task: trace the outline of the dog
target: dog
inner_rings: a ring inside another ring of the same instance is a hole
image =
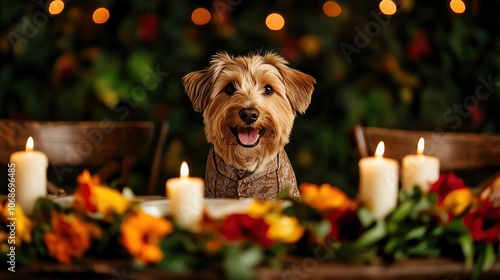
[[[208,67],[202,70],[191,72],[182,78],[183,87],[189,97],[195,111],[202,113],[206,139],[212,146],[208,156],[205,177],[205,198],[257,198],[262,201],[275,199],[279,192],[287,188],[291,197],[300,197],[295,174],[283,146],[288,144],[296,113],[304,114],[310,103],[316,80],[309,75],[289,67],[287,61],[280,55],[270,52],[263,54],[251,54],[240,56],[233,56],[225,52],[220,52],[213,55]]]

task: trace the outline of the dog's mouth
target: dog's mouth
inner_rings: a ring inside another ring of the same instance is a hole
[[[231,131],[235,136],[237,140],[238,144],[244,147],[249,148],[257,146],[259,142],[261,136],[265,134],[266,130],[265,128],[257,129],[250,127],[239,127],[241,128],[230,127]]]

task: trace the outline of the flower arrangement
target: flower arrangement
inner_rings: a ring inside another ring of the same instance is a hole
[[[328,249],[326,258],[332,261],[370,262],[380,258],[388,262],[398,261],[411,258],[440,256],[463,259],[466,266],[472,270],[472,278],[476,278],[493,264],[499,254],[500,228],[500,206],[476,196],[463,182],[452,173],[444,174],[432,185],[428,194],[423,194],[417,186],[409,191],[401,191],[397,208],[382,220],[374,220],[367,208],[346,196],[341,190],[328,184],[317,185],[304,183],[300,186],[302,200],[291,199],[284,193],[279,196],[280,202],[253,202],[244,213],[234,213],[215,219],[205,214],[200,231],[193,232],[178,226],[170,216],[153,216],[143,211],[138,203],[128,199],[119,192],[101,183],[99,178],[85,171],[78,177],[79,186],[75,192],[73,205],[64,207],[47,198],[39,199],[36,204],[34,214],[28,218],[18,206],[16,209],[17,226],[15,240],[10,240],[3,224],[0,232],[0,250],[3,258],[11,246],[15,246],[17,261],[27,264],[37,259],[49,259],[66,264],[77,262],[83,257],[98,257],[104,255],[130,259],[132,265],[138,268],[153,266],[177,272],[205,269],[220,271],[229,279],[251,279],[255,277],[255,268],[260,265],[278,267],[283,264],[287,255],[311,256],[318,245]],[[7,223],[6,203],[0,203],[1,224]]]

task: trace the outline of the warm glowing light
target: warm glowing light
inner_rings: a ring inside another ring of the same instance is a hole
[[[418,155],[422,155],[424,151],[425,142],[424,138],[421,137],[418,142],[417,147],[417,153]]]
[[[110,14],[107,8],[99,8],[95,10],[92,17],[93,21],[97,24],[102,24],[108,21]]]
[[[381,158],[383,155],[385,151],[385,145],[383,141],[380,141],[377,146],[375,153],[375,157],[377,157]]]
[[[209,11],[207,9],[203,8],[196,8],[192,13],[191,18],[193,22],[197,25],[204,25],[208,23],[211,19],[211,15]]]
[[[285,20],[284,19],[280,14],[276,13],[271,13],[273,14],[268,15],[265,22],[267,27],[272,30],[279,30],[283,28],[285,24]]]
[[[27,141],[26,146],[26,151],[32,151],[34,148],[34,141],[32,137],[30,136]]]
[[[55,15],[59,14],[63,11],[64,7],[64,2],[61,0],[53,0],[49,5],[48,10],[51,15]]]
[[[341,12],[341,8],[339,4],[333,1],[326,1],[323,6],[323,10],[326,15],[330,17],[337,17]]]
[[[382,13],[386,15],[392,15],[396,13],[397,9],[396,4],[391,0],[382,0],[379,5],[379,7]]]
[[[189,177],[189,170],[188,165],[186,161],[183,161],[181,165],[180,172],[180,176],[181,178],[185,178]]]
[[[451,0],[450,5],[451,10],[456,13],[459,14],[464,12],[466,8],[465,3],[461,0]]]

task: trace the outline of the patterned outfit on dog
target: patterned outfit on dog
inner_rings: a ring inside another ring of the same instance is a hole
[[[285,151],[282,149],[274,159],[267,165],[265,169],[257,173],[242,170],[238,170],[226,164],[221,157],[217,155],[212,147],[209,153],[206,169],[205,180],[205,198],[257,198],[261,201],[270,200],[274,200],[279,192],[289,187],[290,196],[295,197],[300,197],[295,175],[293,169]]]

